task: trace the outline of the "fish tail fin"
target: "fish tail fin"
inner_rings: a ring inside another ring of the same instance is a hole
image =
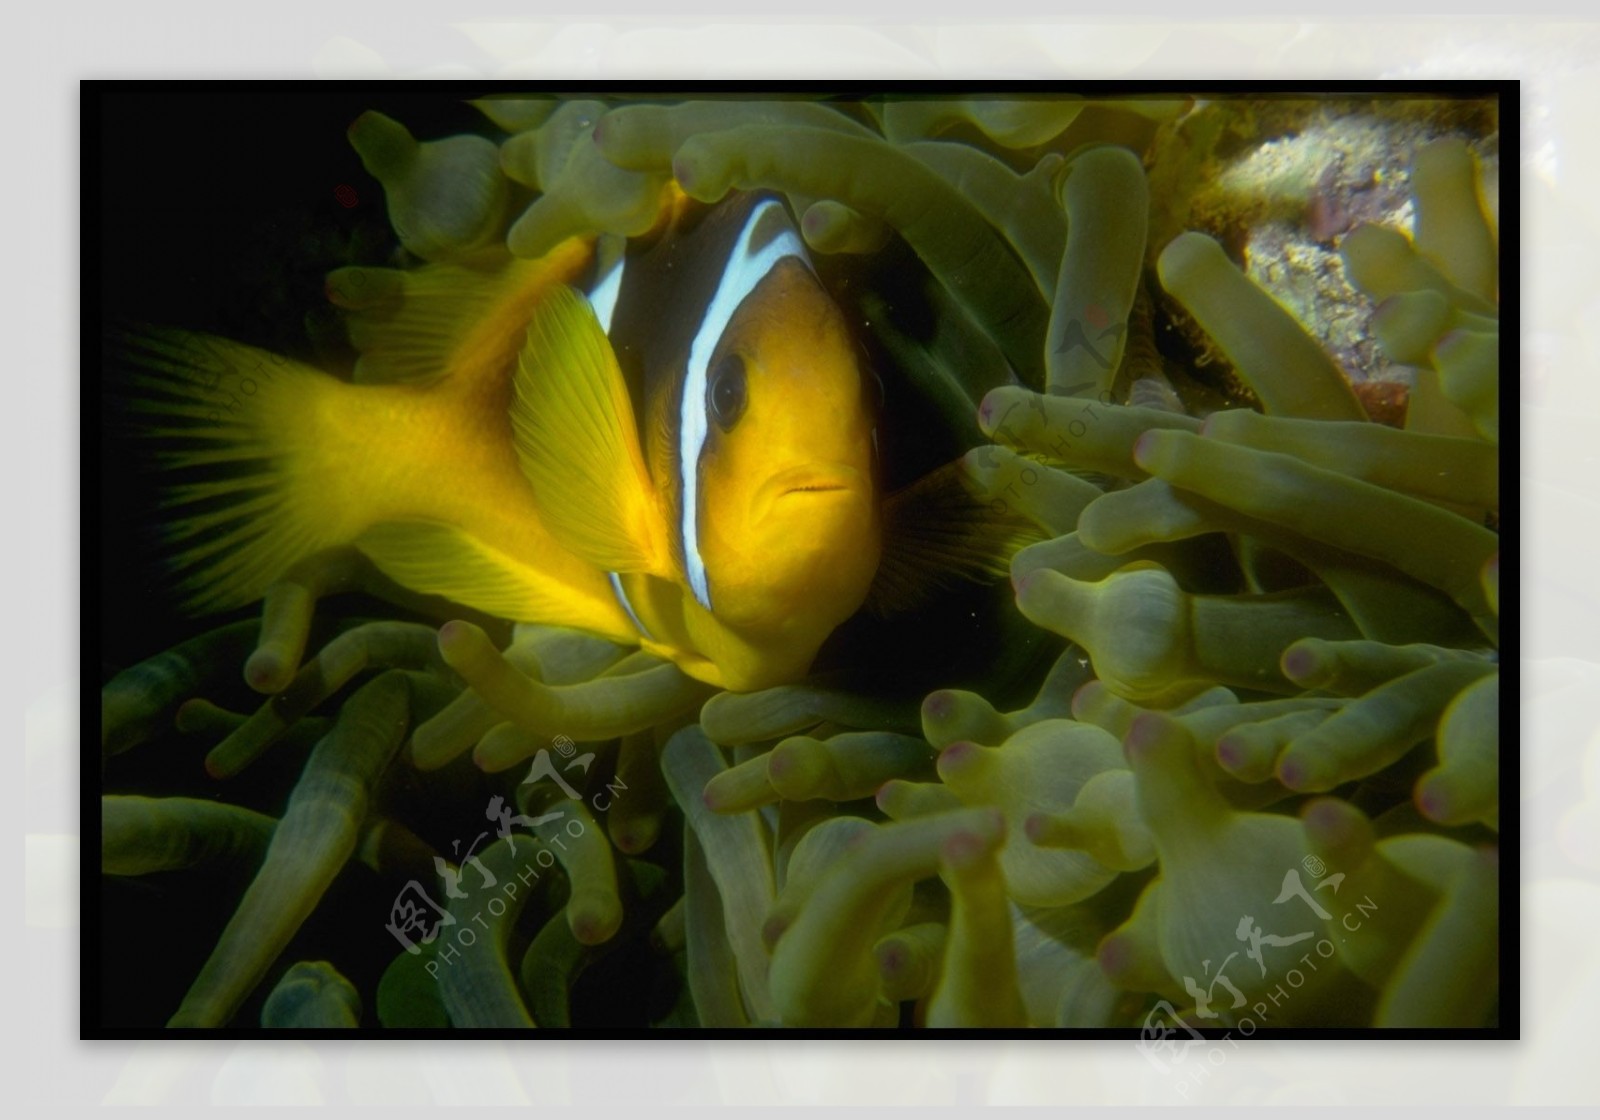
[[[347,385],[317,369],[264,350],[212,336],[170,329],[140,327],[116,330],[107,342],[120,377],[113,383],[118,420],[143,444],[163,477],[159,534],[161,549],[175,576],[182,609],[197,614],[231,609],[259,599],[270,584],[301,559],[351,540],[348,499],[318,466],[326,444],[333,400]]]

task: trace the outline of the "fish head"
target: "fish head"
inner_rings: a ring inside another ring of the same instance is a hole
[[[843,314],[802,259],[788,258],[774,266],[729,321],[708,364],[705,384],[706,440],[699,464],[699,548],[716,617],[727,625],[754,630],[778,630],[800,617],[811,629],[835,626],[860,608],[876,571],[881,551],[880,503],[876,478],[874,378],[852,336]]]

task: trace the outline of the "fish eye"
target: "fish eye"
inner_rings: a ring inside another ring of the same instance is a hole
[[[741,417],[746,405],[746,371],[744,361],[738,354],[726,356],[717,366],[711,376],[709,387],[709,405],[712,416],[723,431],[729,431]]]

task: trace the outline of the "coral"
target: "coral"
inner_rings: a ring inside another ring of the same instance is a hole
[[[215,629],[113,676],[102,691],[102,753],[120,777],[175,726],[207,744],[206,770],[233,790],[278,767],[293,789],[266,811],[179,796],[104,796],[102,873],[116,878],[238,869],[253,875],[187,994],[159,1012],[175,1026],[225,1026],[258,1005],[264,1026],[1143,1028],[1147,1039],[1188,1026],[1487,1027],[1498,1008],[1498,248],[1478,169],[1484,135],[1429,136],[1374,200],[1292,162],[1257,104],[1163,100],[611,103],[523,96],[474,102],[497,134],[421,142],[380,113],[358,119],[349,138],[384,189],[396,237],[416,257],[468,266],[645,234],[680,192],[705,202],[757,187],[786,195],[827,281],[886,381],[885,469],[911,479],[952,457],[993,505],[1038,527],[1011,561],[1011,588],[942,590],[921,621],[851,620],[808,678],[754,693],[713,692],[672,665],[588,634],[474,616],[404,593],[345,552],[304,560],[267,591],[259,620]],[[426,373],[412,356],[363,351],[368,322],[403,311],[407,272],[345,267],[329,277],[329,297],[345,312],[359,380],[408,381]],[[302,963],[301,927],[354,876],[396,894],[393,906],[359,911],[371,960]],[[1335,300],[1295,307],[1259,275],[1290,262],[1282,223],[1299,223]],[[1339,174],[1373,170],[1389,109],[1320,105],[1281,110],[1359,134]],[[1372,422],[1352,385],[1414,368],[1403,428]],[[240,673],[264,701],[250,714],[212,703]],[[1215,359],[1232,371],[1223,390],[1196,371]],[[1274,171],[1253,181],[1238,168],[1260,158]],[[1267,231],[1239,261],[1239,232]]]

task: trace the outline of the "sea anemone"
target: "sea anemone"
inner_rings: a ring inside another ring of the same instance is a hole
[[[677,191],[704,202],[752,188],[781,192],[886,386],[885,468],[904,484],[951,460],[993,508],[1035,528],[998,587],[953,580],[898,618],[858,617],[837,631],[807,678],[755,693],[714,692],[661,660],[579,632],[486,617],[407,593],[350,553],[321,555],[281,575],[254,619],[206,632],[111,676],[102,691],[102,869],[111,903],[131,907],[123,880],[146,876],[155,908],[208,893],[186,938],[205,961],[171,1005],[106,1016],[187,1027],[475,1027],[1140,1028],[1151,1045],[1194,1027],[1492,1027],[1498,1013],[1498,252],[1481,166],[1493,152],[1493,104],[1133,100],[607,101],[495,96],[478,101],[485,133],[418,142],[397,120],[367,112],[348,136],[384,192],[403,267],[343,266],[326,278],[363,383],[424,377],[415,354],[379,345],[375,325],[404,312],[414,259],[476,268],[646,233]],[[206,741],[205,768],[224,796],[159,796],[139,764],[174,732]],[[1309,136],[1339,155],[1339,176],[1280,150]],[[1288,309],[1297,268],[1317,277],[1298,317]],[[1407,402],[1397,427],[1368,418],[1397,397]],[[1277,149],[1273,175],[1249,179],[1250,158]],[[240,674],[266,702],[243,713]]]

